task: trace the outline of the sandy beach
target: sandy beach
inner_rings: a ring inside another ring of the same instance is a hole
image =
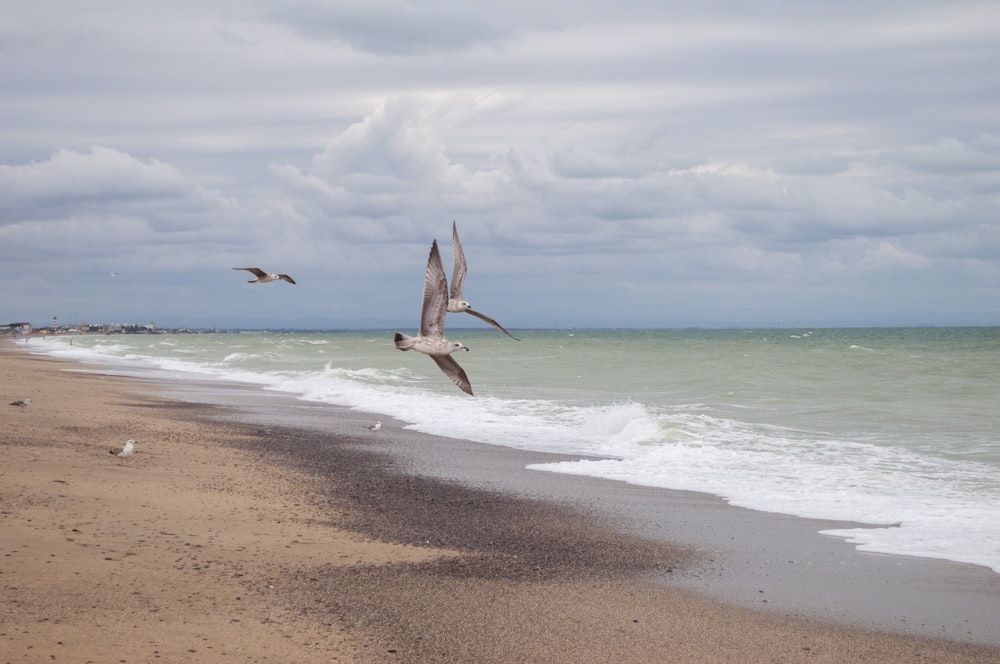
[[[1000,649],[961,640],[938,640],[828,623],[711,600],[671,581],[711,565],[712,551],[611,529],[588,508],[509,491],[488,491],[415,471],[389,452],[405,441],[389,426],[374,436],[354,423],[338,435],[221,407],[163,398],[155,387],[0,344],[0,418],[0,662],[612,662],[1000,662]],[[123,461],[107,451],[133,438],[139,453]],[[485,468],[503,489],[502,465]],[[6,405],[24,397],[33,401],[25,408]]]

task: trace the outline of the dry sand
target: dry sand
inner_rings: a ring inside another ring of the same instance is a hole
[[[713,662],[1000,662],[1000,650],[833,626],[732,607],[640,579],[646,570],[683,569],[697,560],[690,551],[611,533],[568,507],[391,473],[383,456],[365,450],[372,438],[334,439],[319,432],[220,420],[219,409],[155,398],[140,384],[96,373],[80,373],[77,366],[0,344],[0,662]],[[282,445],[323,448],[323,460],[313,469],[283,463]],[[140,451],[126,462],[107,453],[132,437]],[[6,405],[25,396],[34,401],[26,409]]]

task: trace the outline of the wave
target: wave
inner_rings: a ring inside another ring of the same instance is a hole
[[[628,454],[617,458],[570,461],[531,465],[536,470],[598,477],[641,485],[714,494],[739,507],[811,518],[867,524],[871,526],[823,530],[825,534],[843,537],[865,551],[939,558],[987,566],[1000,573],[1000,525],[993,516],[999,497],[994,466],[924,456],[904,450],[851,440],[818,438],[798,432],[734,421],[674,414],[661,417],[661,428],[675,432],[652,445],[633,446]]]

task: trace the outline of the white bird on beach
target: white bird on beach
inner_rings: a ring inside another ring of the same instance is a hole
[[[463,250],[457,232],[457,225],[453,221],[453,241],[454,263],[450,295],[447,306],[447,311],[451,313],[460,313],[464,312],[472,315],[489,324],[513,339],[520,341],[521,340],[511,334],[495,320],[477,311],[473,310],[468,302],[462,299],[462,293],[467,270],[467,265]]]
[[[268,273],[256,267],[247,267],[245,268],[231,268],[235,270],[244,270],[252,273],[258,278],[251,280],[247,283],[268,283],[280,279],[288,282],[292,284],[297,284],[288,274]]]
[[[31,403],[31,399],[26,398],[12,402],[8,405],[17,406],[23,408],[27,407]]]
[[[127,461],[130,456],[135,452],[134,446],[136,441],[130,438],[124,445],[123,447],[109,449],[109,453],[123,460]]]
[[[414,350],[429,355],[442,371],[461,389],[469,395],[473,395],[471,385],[465,372],[450,354],[459,350],[468,351],[468,347],[459,342],[450,342],[444,336],[444,320],[446,315],[448,300],[447,284],[436,239],[432,244],[425,276],[419,336],[412,337],[396,331],[394,338],[396,348],[402,351]]]
[[[364,425],[364,429],[365,428],[373,432],[377,432],[382,426],[382,422],[380,420],[373,423]]]

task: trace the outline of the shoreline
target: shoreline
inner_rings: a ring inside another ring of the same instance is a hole
[[[725,530],[741,523],[742,532],[795,518],[743,513],[719,500],[524,469],[524,460],[553,457],[426,436],[385,424],[375,436],[360,427],[369,420],[356,411],[308,404],[240,388],[162,383],[111,376],[66,361],[6,348],[0,350],[6,403],[28,395],[34,401],[26,410],[3,405],[5,467],[0,472],[4,558],[0,558],[0,582],[8,603],[0,612],[0,638],[11,661],[49,661],[49,654],[91,653],[78,659],[148,661],[155,655],[210,661],[533,661],[566,662],[643,661],[878,661],[1000,662],[1000,648],[977,645],[978,638],[951,632],[949,641],[875,631],[863,615],[855,628],[788,615],[796,610],[759,611],[706,598],[705,578],[726,586],[753,566],[788,583],[772,559],[762,561],[752,538],[734,544]],[[969,566],[853,552],[865,567],[878,558],[963,598]],[[106,453],[126,437],[136,437],[140,453],[124,464]],[[674,520],[653,525],[650,498],[668,502]],[[822,546],[854,551],[849,544],[813,533]],[[1000,595],[991,588],[977,588],[986,600]],[[100,589],[108,604],[95,605],[94,589]],[[806,530],[785,533],[790,546]],[[839,555],[831,576],[844,575]],[[27,383],[37,394],[13,393]],[[729,549],[711,547],[729,537]]]
[[[993,616],[1000,615],[1000,576],[987,567],[945,560],[860,551],[844,538],[821,534],[823,530],[873,526],[852,522],[815,519],[735,507],[715,495],[628,484],[615,480],[528,469],[532,465],[582,457],[519,449],[431,435],[404,428],[404,423],[341,407],[303,401],[289,395],[217,384],[204,387],[160,382],[162,395],[199,402],[221,402],[240,411],[239,420],[309,429],[339,437],[356,436],[362,425],[380,417],[384,418],[376,449],[390,456],[398,472],[564,505],[586,513],[593,523],[627,536],[635,536],[704,553],[708,561],[689,574],[672,574],[660,581],[730,605],[883,632],[946,639],[1000,647],[1000,634]],[[290,449],[285,456],[303,468],[313,463],[311,457]]]

